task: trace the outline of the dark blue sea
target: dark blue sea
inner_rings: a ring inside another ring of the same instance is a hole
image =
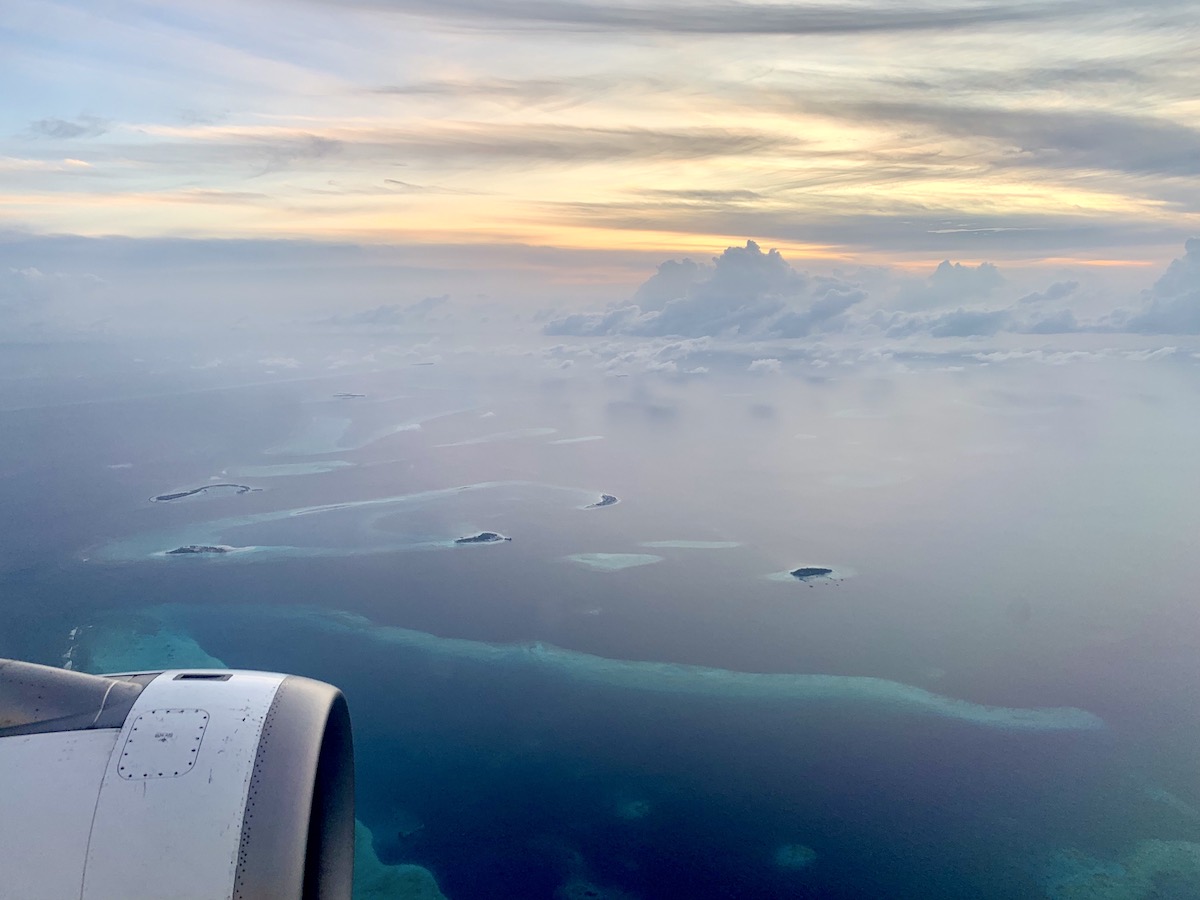
[[[551,370],[523,355],[421,365],[191,367],[169,354],[88,347],[11,348],[0,383],[0,654],[95,670],[212,663],[301,673],[343,688],[355,720],[359,816],[381,863],[424,866],[450,900],[812,898],[1200,898],[1200,619],[1197,615],[1200,521],[1200,372],[1190,363],[1109,358],[1058,366],[1028,361],[948,367],[935,360],[794,378],[714,371],[694,376]],[[485,545],[453,542],[485,531],[513,538]],[[787,573],[800,566],[829,568],[830,574],[801,580]],[[220,546],[226,553],[166,554],[179,546]],[[620,502],[590,509],[606,493]]]

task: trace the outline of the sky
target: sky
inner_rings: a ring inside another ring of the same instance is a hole
[[[234,285],[260,285],[273,266],[322,267],[320,275],[286,281],[302,308],[316,310],[335,289],[354,296],[325,306],[363,311],[398,301],[384,287],[405,281],[404,305],[439,295],[529,297],[528,306],[566,305],[568,314],[637,307],[602,332],[689,335],[729,326],[719,312],[676,326],[637,289],[667,260],[690,259],[706,271],[731,250],[780,251],[790,268],[840,279],[836,287],[778,281],[804,321],[759,323],[757,331],[798,338],[850,308],[890,306],[905,318],[873,321],[883,335],[1057,327],[1044,317],[1019,317],[1021,298],[1040,295],[1063,328],[1147,329],[1144,313],[1178,328],[1192,313],[1148,308],[1172,259],[1194,272],[1200,253],[1184,243],[1200,231],[1200,4],[1183,0],[1119,3],[1110,0],[781,2],[529,0],[255,0],[5,0],[0,18],[0,280],[10,307],[52,294],[86,299],[111,286],[152,306],[147,268],[184,270],[212,289],[215,267]],[[1080,284],[1123,288],[1082,311],[1059,301],[1088,293]],[[956,323],[912,317],[942,302],[967,316]],[[1002,304],[978,310],[988,279],[1012,288]],[[581,319],[548,330],[596,333]]]

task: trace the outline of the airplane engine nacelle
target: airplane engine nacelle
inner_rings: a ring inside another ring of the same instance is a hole
[[[53,900],[346,900],[351,896],[354,844],[352,732],[345,699],[333,686],[298,676],[235,670],[184,670],[97,676],[0,659],[0,898]]]

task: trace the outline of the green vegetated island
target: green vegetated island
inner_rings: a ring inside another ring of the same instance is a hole
[[[457,538],[453,543],[462,545],[469,544],[498,543],[512,540],[512,538],[494,532],[486,531],[474,535]]]
[[[790,571],[790,574],[797,579],[802,580],[829,576],[833,574],[833,569],[824,567],[808,566],[804,566]]]
[[[595,509],[614,505],[619,502],[619,498],[617,496],[609,494],[602,494],[600,500],[585,507],[587,509]]]

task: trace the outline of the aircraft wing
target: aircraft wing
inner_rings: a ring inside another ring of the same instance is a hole
[[[237,670],[184,670],[99,676],[0,659],[0,899],[17,900],[347,900],[351,894],[354,832],[352,734],[345,699],[333,686],[297,676]]]

